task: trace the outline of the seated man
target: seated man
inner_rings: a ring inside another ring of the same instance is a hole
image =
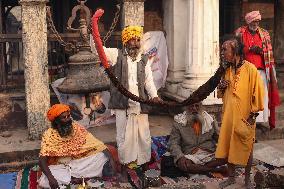
[[[225,164],[226,163],[219,160],[214,160],[214,154],[216,147],[216,142],[218,137],[217,133],[218,125],[216,120],[210,115],[206,111],[202,110],[202,106],[201,103],[196,103],[195,105],[189,106],[187,110],[181,114],[175,116],[173,128],[170,135],[168,146],[171,156],[165,156],[162,158],[161,167],[162,175],[171,177],[182,176],[186,176],[188,173],[193,174],[205,174],[209,172],[221,172],[225,171],[225,167],[217,167]]]
[[[106,146],[102,142],[97,139],[83,127],[72,121],[70,114],[70,110],[69,106],[62,104],[55,104],[48,110],[47,116],[51,123],[52,127],[50,128],[43,134],[40,153],[39,162],[40,167],[43,173],[38,182],[40,187],[53,189],[57,188],[61,185],[70,185],[71,179],[82,178],[82,177],[87,178],[98,177],[102,176],[106,172],[116,173],[114,162]]]

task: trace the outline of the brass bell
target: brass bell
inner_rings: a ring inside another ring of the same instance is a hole
[[[68,62],[69,68],[68,73],[64,81],[58,87],[58,91],[62,93],[71,94],[83,94],[87,97],[89,93],[101,92],[109,89],[109,85],[110,83],[109,79],[105,73],[103,67],[100,66],[100,61],[97,53],[92,53],[91,48],[89,42],[89,36],[90,32],[88,28],[88,18],[81,17],[79,21],[80,25],[78,29],[75,29],[71,27],[72,22],[70,22],[76,18],[70,17],[68,21],[68,28],[71,30],[79,31],[81,38],[80,42],[76,46],[78,47],[79,51],[75,54],[70,57]],[[87,7],[83,3],[81,6],[83,12],[84,11],[88,13],[86,14],[89,15]]]
[[[99,58],[89,50],[85,48],[81,49],[75,55],[71,56],[68,63],[69,67],[68,73],[64,81],[58,87],[59,92],[63,93],[72,94],[82,94],[98,92],[104,91],[109,89],[109,80],[107,76],[104,72],[104,69],[100,65]]]

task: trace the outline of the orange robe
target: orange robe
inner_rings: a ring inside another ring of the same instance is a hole
[[[56,130],[52,128],[50,128],[43,134],[41,145],[40,156],[44,156],[48,157],[48,164],[58,164],[62,158],[77,159],[85,157],[96,154],[96,153],[101,152],[107,148],[104,143],[97,139],[90,133],[84,128],[76,123],[73,123],[73,132],[70,136],[62,138]]]
[[[228,158],[228,162],[233,164],[240,165],[247,165],[250,153],[251,153],[255,137],[255,125],[247,125],[246,121],[249,116],[251,112],[257,112],[263,110],[264,106],[264,91],[262,82],[259,74],[255,66],[247,61],[244,61],[244,64],[240,68],[239,67],[236,74],[232,67],[227,70],[225,76],[224,80],[229,80],[230,84],[223,94],[223,112],[222,123],[217,147],[215,156],[218,158]]]

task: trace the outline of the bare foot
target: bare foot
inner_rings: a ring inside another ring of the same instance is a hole
[[[221,166],[217,168],[216,169],[217,172],[222,174],[224,176],[228,176],[228,170],[227,166]]]
[[[219,183],[219,187],[222,189],[226,188],[227,187],[236,183],[235,177],[229,177],[228,179]]]

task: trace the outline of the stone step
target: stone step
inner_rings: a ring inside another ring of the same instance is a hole
[[[38,164],[38,160],[25,160],[27,161],[22,161],[18,162],[20,161],[15,162],[3,163],[0,164],[0,173],[11,172],[16,172],[26,167],[32,167],[37,164]]]
[[[8,152],[4,152],[0,153],[0,172],[8,172],[19,170],[27,166],[32,166],[36,164],[37,164],[38,160],[39,153],[39,149],[33,149],[31,150],[16,151]]]
[[[256,140],[260,141],[269,140],[284,139],[284,120],[280,120],[282,121],[277,121],[276,124],[276,128],[275,128],[272,130],[271,131],[268,129],[264,132],[259,129],[256,129]]]

